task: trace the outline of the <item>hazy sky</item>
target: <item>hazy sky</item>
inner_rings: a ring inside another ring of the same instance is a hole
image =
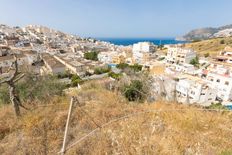
[[[62,31],[86,37],[170,37],[179,36],[192,29],[201,27],[218,26],[229,24],[232,24],[232,0],[0,0],[0,23],[12,26],[24,26],[30,24],[37,24],[47,26],[58,29]]]

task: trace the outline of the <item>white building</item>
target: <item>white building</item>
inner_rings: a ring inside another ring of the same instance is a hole
[[[232,47],[228,46],[226,46],[224,50],[220,52],[220,54],[216,57],[214,58],[216,61],[230,63],[231,65],[232,61]]]
[[[185,63],[181,63],[179,64],[166,64],[165,73],[169,74],[173,74],[186,73],[192,75],[196,75],[197,70],[195,70],[195,67],[193,65]]]
[[[231,74],[226,71],[227,72],[223,73],[223,69],[216,72],[209,72],[207,75],[207,81],[209,81],[213,87],[214,87],[218,90],[217,95],[218,98],[224,101],[227,101],[232,100],[232,78]]]
[[[183,63],[181,64],[175,64],[175,70],[178,72],[186,73],[190,73],[194,71],[195,70],[194,66],[190,64]]]
[[[102,62],[103,63],[108,64],[112,63],[112,52],[100,52],[98,55],[98,61]]]
[[[187,76],[189,77],[184,77],[180,78],[176,85],[176,93],[177,101],[183,103],[192,104],[196,103],[204,106],[208,106],[216,100],[216,98],[217,90],[213,87],[207,82],[199,78],[191,76]]]
[[[99,61],[105,64],[117,64],[121,62],[125,62],[126,57],[127,57],[125,52],[119,51],[108,51],[106,52],[100,52],[98,55],[98,61]]]
[[[179,47],[170,47],[168,50],[166,60],[167,58],[167,62],[172,63],[190,63],[190,61],[196,57],[196,52],[194,50],[190,49],[183,48]]]
[[[156,47],[158,47],[152,43],[148,42],[140,42],[138,43],[133,45],[132,54],[133,52],[133,57],[136,63],[142,63],[144,59],[144,57],[146,57],[145,55],[154,53],[156,51]]]

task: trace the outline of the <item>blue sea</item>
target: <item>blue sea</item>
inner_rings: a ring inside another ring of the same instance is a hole
[[[186,41],[178,41],[174,39],[176,38],[96,38],[99,40],[109,42],[116,45],[123,45],[125,46],[132,45],[139,42],[151,42],[157,45],[172,44],[186,43]]]

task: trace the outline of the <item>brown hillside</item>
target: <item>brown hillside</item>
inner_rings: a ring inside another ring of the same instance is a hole
[[[85,104],[81,107],[75,106],[73,111],[67,145],[68,149],[66,153],[71,155],[76,154],[90,155],[113,154],[168,154],[176,155],[183,154],[218,154],[231,153],[232,139],[232,113],[228,112],[215,112],[204,111],[200,108],[177,104],[169,104],[162,101],[152,104],[129,103],[120,95],[109,91],[105,89],[97,83],[89,83],[82,87],[82,90],[72,93],[78,96],[80,102]],[[0,108],[0,154],[6,155],[15,154],[56,154],[60,151],[62,143],[64,130],[69,104],[69,97],[57,97],[46,106],[32,107],[34,110],[28,111],[24,111],[22,118],[17,120],[14,116],[11,106],[4,106]],[[88,137],[72,147],[69,147],[82,137],[98,127],[98,125],[103,127],[98,130]],[[129,114],[136,114],[130,117],[116,121],[104,126],[103,124]]]
[[[229,38],[218,38],[206,40],[201,41],[197,42],[190,43],[186,44],[186,47],[191,48],[193,48],[195,50],[201,55],[208,53],[211,55],[216,55],[227,46],[232,46],[232,37],[227,37]]]

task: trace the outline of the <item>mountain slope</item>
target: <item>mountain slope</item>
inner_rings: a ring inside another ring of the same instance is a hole
[[[182,37],[183,40],[191,41],[194,40],[202,40],[211,38],[220,37],[227,37],[232,36],[232,33],[230,33],[232,30],[232,24],[230,25],[223,26],[216,28],[212,28],[212,27],[196,29],[189,32]]]
[[[227,37],[223,38],[214,38],[200,41],[188,43],[184,45],[188,48],[192,48],[193,49],[199,54],[203,56],[204,54],[208,53],[212,56],[219,54],[220,51],[225,50],[223,49],[227,46],[231,46],[232,48],[232,37]]]

